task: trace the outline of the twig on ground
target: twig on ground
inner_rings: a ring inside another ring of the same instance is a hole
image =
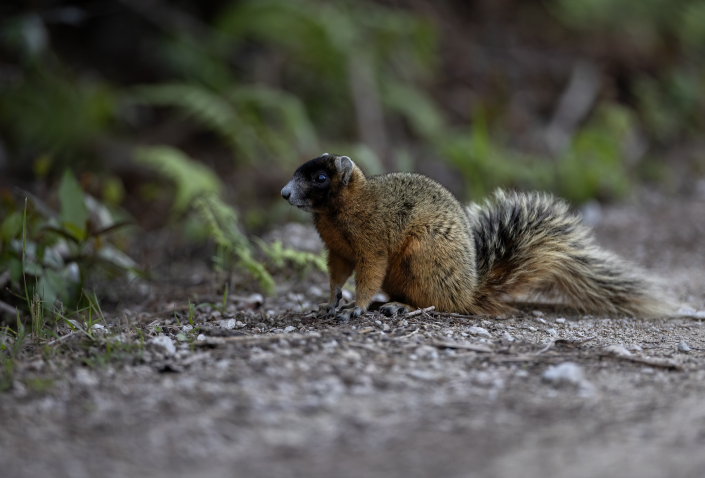
[[[478,352],[490,353],[495,352],[493,348],[487,345],[483,344],[477,344],[457,342],[450,341],[438,339],[433,339],[430,344],[437,347],[441,347],[459,349],[468,350]]]
[[[315,333],[303,334],[289,334],[257,335],[252,335],[228,337],[209,337],[204,340],[200,340],[193,343],[197,346],[211,346],[231,343],[248,345],[250,344],[261,343],[283,339],[286,340],[307,340],[321,337],[321,333],[313,332]]]
[[[535,355],[539,355],[547,351],[554,345],[555,341],[556,340],[551,340],[547,345],[535,353]]]
[[[418,309],[414,311],[410,312],[409,312],[402,317],[407,318],[408,318],[416,316],[425,313],[430,312],[435,310],[435,306],[431,306],[423,309]]]

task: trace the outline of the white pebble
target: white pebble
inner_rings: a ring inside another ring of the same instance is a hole
[[[508,341],[511,342],[512,342],[516,339],[510,335],[506,330],[503,334],[503,338]]]
[[[549,328],[545,330],[546,333],[552,336],[557,336],[557,332],[556,330],[552,328]]]
[[[425,359],[423,358],[432,359],[438,359],[438,352],[436,348],[427,345],[423,345],[415,348],[415,355],[420,358]]]
[[[225,321],[224,321],[222,325],[222,327],[228,330],[230,330],[236,327],[236,320],[234,319],[229,319]]]
[[[467,331],[471,334],[476,335],[481,337],[490,338],[491,338],[491,334],[485,329],[481,327],[472,326],[467,329]]]
[[[293,326],[287,326],[287,327],[283,329],[284,333],[289,333],[297,329]]]
[[[313,285],[307,290],[307,294],[308,296],[317,297],[323,297],[324,293],[322,289],[315,285]]]
[[[182,328],[182,332],[187,333],[193,330],[193,326],[189,325],[184,325]]]
[[[87,386],[93,386],[98,385],[99,381],[97,377],[90,371],[86,369],[82,368],[77,368],[75,376],[76,382],[82,385]]]
[[[252,293],[247,299],[247,303],[251,305],[260,306],[264,303],[264,299],[262,295],[258,293]]]
[[[558,318],[557,317],[556,322],[561,324],[565,323],[565,318]]]
[[[164,349],[168,354],[175,354],[176,350],[175,346],[171,338],[161,335],[151,339],[149,343],[153,344]]]
[[[604,352],[610,353],[616,356],[630,356],[631,354],[624,346],[620,345],[611,345],[604,348]]]
[[[677,314],[683,316],[694,317],[697,312],[696,310],[690,307],[681,307],[677,312]]]
[[[535,310],[531,312],[534,317],[543,317],[544,315],[545,314],[541,311],[539,310]]]
[[[583,383],[584,379],[582,369],[578,364],[571,362],[566,362],[550,367],[543,372],[542,377],[543,380],[556,384],[566,384],[564,383],[579,385]]]
[[[206,336],[203,334],[199,334],[196,339],[198,341],[204,341],[206,340]]]
[[[691,350],[689,346],[683,341],[681,341],[681,342],[677,344],[677,349],[682,352],[688,352]]]

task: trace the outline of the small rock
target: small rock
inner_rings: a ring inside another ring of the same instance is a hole
[[[636,344],[635,344],[629,347],[629,349],[630,351],[639,352],[643,351],[642,347]]]
[[[261,306],[264,302],[264,299],[262,295],[258,293],[252,293],[247,299],[247,305],[253,308],[257,308]]]
[[[198,341],[204,341],[206,340],[206,336],[203,334],[199,334],[196,339]]]
[[[565,362],[554,366],[550,367],[543,372],[542,379],[557,385],[564,384],[581,385],[584,381],[582,369],[578,364],[571,362]]]
[[[690,317],[694,317],[697,312],[696,310],[690,307],[681,307],[677,312],[678,315]]]
[[[561,324],[565,323],[565,318],[558,318],[557,317],[556,322]]]
[[[106,332],[107,329],[103,325],[99,324],[95,324],[91,326],[91,328],[92,330],[99,333],[103,333]]]
[[[694,317],[698,319],[705,319],[705,310],[702,310],[695,313]]]
[[[557,336],[557,332],[556,330],[552,328],[549,328],[545,330],[546,333],[552,336]]]
[[[375,320],[375,324],[378,325],[380,325],[381,327],[382,323],[380,320]]]
[[[315,285],[313,285],[307,290],[307,294],[308,296],[317,297],[323,297],[325,294],[321,288]]]
[[[529,331],[534,332],[537,330],[535,327],[529,326],[527,327],[526,327]]]
[[[182,332],[187,333],[193,330],[193,326],[189,325],[184,325],[182,328]]]
[[[531,312],[533,316],[538,318],[539,317],[543,317],[544,315],[545,314],[541,311],[539,310],[535,310]]]
[[[467,331],[471,334],[476,335],[481,337],[490,338],[492,337],[490,333],[485,329],[481,327],[471,326],[472,327],[468,327]]]
[[[423,345],[415,348],[415,355],[420,358],[425,359],[429,359],[433,360],[438,358],[438,352],[436,348],[427,345]]]
[[[438,374],[433,372],[421,370],[412,370],[408,372],[409,376],[422,380],[431,381],[437,380],[440,376]]]
[[[688,352],[691,350],[689,346],[683,341],[682,341],[678,343],[677,346],[678,351],[684,352]]]
[[[382,329],[385,333],[386,332],[390,331],[390,327],[389,324],[385,323],[384,323],[382,327]]]
[[[236,326],[236,320],[234,319],[228,319],[222,323],[222,327],[228,330],[234,329]]]
[[[150,343],[156,346],[164,349],[167,353],[171,355],[175,353],[176,349],[172,339],[164,335],[160,335],[151,339],[149,343]]]
[[[616,356],[624,356],[624,357],[633,355],[623,346],[621,345],[611,345],[604,348],[604,351],[608,353],[612,354]]]
[[[510,342],[512,342],[516,339],[506,331],[504,331],[503,336],[504,339]]]
[[[284,333],[289,333],[297,329],[293,326],[288,326],[283,329]]]
[[[86,386],[94,386],[98,385],[99,381],[97,377],[93,373],[86,369],[82,368],[77,368],[75,375],[75,379],[78,384]]]

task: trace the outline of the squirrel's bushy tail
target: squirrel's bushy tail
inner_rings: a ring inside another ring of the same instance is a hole
[[[507,192],[499,190],[482,205],[472,204],[467,208],[474,234],[477,265],[477,307],[492,315],[506,311],[506,302],[517,296],[548,292],[558,294],[579,311],[602,314],[619,314],[642,317],[666,316],[673,313],[673,307],[660,297],[654,284],[646,278],[644,272],[596,245],[589,228],[582,224],[579,217],[571,213],[565,203],[548,194]]]

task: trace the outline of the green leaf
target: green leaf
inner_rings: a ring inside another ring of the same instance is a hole
[[[5,218],[0,227],[0,239],[5,239],[9,240],[17,236],[21,233],[22,227],[22,215],[18,212],[14,212]]]
[[[20,260],[16,258],[11,257],[8,262],[8,269],[10,273],[10,279],[13,284],[18,284],[22,278],[22,264]]]
[[[67,169],[63,175],[59,190],[59,196],[61,208],[60,215],[61,221],[65,228],[73,234],[80,240],[86,239],[86,225],[89,215],[88,211],[85,204],[84,194],[78,182],[71,171]]]

